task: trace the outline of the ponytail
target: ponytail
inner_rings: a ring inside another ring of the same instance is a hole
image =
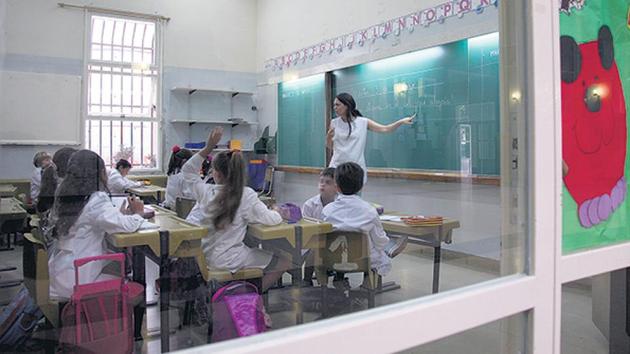
[[[245,172],[244,174],[245,163],[241,153],[238,151],[233,150],[229,152],[222,152],[216,155],[212,162],[212,167],[224,177],[224,182],[223,187],[214,201],[214,208],[216,212],[213,217],[214,228],[219,230],[224,228],[229,224],[233,222],[240,204],[245,184]]]

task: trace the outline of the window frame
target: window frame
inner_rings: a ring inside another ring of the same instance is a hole
[[[128,122],[150,122],[156,124],[155,133],[149,133],[157,139],[154,153],[156,158],[156,164],[154,168],[136,166],[131,174],[153,174],[162,172],[164,132],[162,130],[163,124],[162,106],[163,94],[162,90],[163,72],[163,33],[162,20],[128,15],[124,15],[84,9],[84,21],[83,78],[82,117],[81,141],[83,148],[89,149],[87,142],[87,132],[91,121]],[[154,51],[155,63],[150,66],[150,70],[156,70],[155,106],[153,118],[122,114],[110,115],[90,115],[88,106],[90,65],[102,65],[123,67],[124,63],[111,62],[99,60],[91,60],[92,20],[94,16],[134,21],[149,22],[155,24],[155,47]]]

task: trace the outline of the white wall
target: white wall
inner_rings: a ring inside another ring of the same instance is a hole
[[[440,0],[398,0],[394,1],[380,0],[348,0],[344,1],[326,0],[317,1],[315,7],[313,1],[303,0],[266,0],[258,2],[258,46],[257,57],[258,71],[262,70],[262,64],[267,59],[286,54],[294,50],[318,43],[323,40],[370,26],[395,17],[405,15],[420,9],[444,2]]]
[[[169,89],[173,86],[202,85],[209,87],[227,87],[234,86],[252,91],[255,87],[256,22],[256,0],[180,0],[176,1],[166,0],[75,0],[68,3],[137,12],[158,14],[172,18],[164,27],[164,57],[163,112],[165,116],[179,114],[169,109],[170,95]],[[84,18],[82,10],[60,8],[55,0],[0,0],[0,18],[6,38],[0,37],[0,70],[77,75],[83,74],[83,42]],[[32,168],[29,162],[36,151],[42,150],[55,151],[61,146],[0,146],[0,179],[28,177]],[[168,147],[173,144],[183,144],[166,124],[164,150],[164,160],[168,159]],[[26,99],[22,104],[33,104]]]
[[[256,0],[215,0],[211,1],[199,0],[181,0],[177,1],[161,0],[99,0],[85,1],[70,1],[74,4],[81,4],[146,13],[156,13],[172,18],[165,26],[165,38],[164,65],[168,66],[246,72],[255,72],[254,60],[256,44]],[[8,34],[6,46],[8,53],[49,57],[83,59],[83,15],[82,10],[64,9],[57,6],[58,0],[7,0],[7,28]]]

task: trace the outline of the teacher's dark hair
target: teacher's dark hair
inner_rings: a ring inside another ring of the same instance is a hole
[[[363,116],[360,112],[356,107],[356,103],[353,97],[348,93],[342,92],[344,93],[339,93],[335,98],[347,107],[347,116],[346,116],[349,129],[348,137],[350,136],[352,129],[351,123],[356,117]]]

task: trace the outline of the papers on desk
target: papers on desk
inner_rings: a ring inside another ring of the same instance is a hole
[[[382,221],[389,221],[400,222],[402,221],[400,216],[394,215],[380,215],[379,218]]]
[[[122,206],[127,200],[127,196],[112,196],[111,198],[112,202],[117,209],[120,209]]]
[[[140,230],[152,230],[161,228],[158,226],[160,225],[155,224],[145,220],[141,225],[139,229]]]

